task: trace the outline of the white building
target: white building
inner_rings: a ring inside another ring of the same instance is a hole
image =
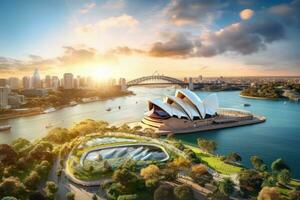
[[[173,117],[181,119],[188,119],[192,121],[194,120],[203,119],[216,115],[219,107],[218,99],[216,94],[212,94],[208,96],[202,101],[195,93],[191,91],[186,89],[182,89],[177,91],[175,96],[168,96],[163,100],[159,99],[155,99],[148,102],[148,111],[145,116],[147,116],[159,119],[168,118]]]
[[[10,77],[8,80],[8,84],[10,88],[10,89],[15,90],[20,88],[19,78],[15,77]]]
[[[71,73],[65,73],[64,76],[63,81],[64,79],[64,83],[63,86],[64,84],[64,89],[73,89],[73,74]]]
[[[59,76],[52,76],[51,87],[55,89],[58,89],[60,86],[60,81],[58,77]]]
[[[8,98],[10,91],[9,87],[0,87],[0,108],[3,109],[8,109],[9,107],[8,102]]]

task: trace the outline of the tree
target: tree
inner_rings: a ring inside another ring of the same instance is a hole
[[[207,140],[199,138],[198,137],[197,143],[198,141],[198,146],[205,151],[210,153],[214,153],[214,152],[217,148],[217,143],[215,141],[211,140]]]
[[[153,179],[158,179],[160,175],[160,169],[155,165],[150,165],[145,168],[141,169],[140,175],[146,180]]]
[[[174,192],[176,199],[181,200],[190,200],[194,199],[194,197],[192,189],[187,185],[182,185],[175,187]]]
[[[273,172],[279,172],[284,169],[290,170],[289,166],[287,166],[283,160],[283,159],[280,158],[276,160],[271,164],[271,168]]]
[[[27,140],[23,138],[20,138],[13,140],[11,144],[14,150],[19,153],[23,151],[25,149],[31,146],[31,145],[30,141]]]
[[[237,153],[235,152],[230,153],[227,157],[226,160],[232,162],[238,162],[242,161],[242,157]]]
[[[45,188],[44,186],[44,190],[45,192],[47,197],[51,199],[53,199],[54,195],[58,190],[58,188],[56,184],[52,181],[47,181],[46,184]]]
[[[258,197],[256,198],[259,200],[283,200],[283,197],[282,199],[280,195],[277,191],[276,188],[272,187],[264,187],[259,193]]]
[[[196,163],[201,163],[201,160],[194,151],[188,148],[186,148],[185,147],[184,152],[188,157],[190,161],[191,159],[191,162]]]
[[[285,169],[284,169],[280,171],[277,176],[278,180],[280,183],[285,185],[289,183],[291,179],[291,174],[289,170]]]
[[[55,143],[62,144],[69,140],[70,138],[71,140],[70,134],[68,129],[64,128],[55,128],[51,130],[50,130],[45,138],[48,141],[54,142]]]
[[[173,189],[172,186],[168,185],[162,185],[160,186],[155,190],[154,195],[154,200],[169,200],[174,199]]]
[[[190,174],[189,174],[192,179],[197,183],[202,186],[205,186],[206,183],[210,183],[211,182],[213,178],[211,174],[208,171],[206,166],[202,164],[197,164],[199,165],[194,165],[191,169]]]
[[[41,178],[37,172],[36,171],[32,171],[29,176],[26,177],[24,181],[24,185],[25,185],[27,189],[32,190],[38,189],[37,188],[39,183],[41,179]]]
[[[184,170],[189,169],[190,165],[191,167],[191,162],[187,159],[183,157],[179,157],[175,158],[171,163],[170,162],[168,166],[177,170]]]
[[[46,200],[46,198],[41,192],[37,191],[34,192],[29,195],[29,200]]]
[[[10,177],[3,179],[3,180],[0,184],[0,198],[8,196],[13,196],[17,198],[24,199],[25,196],[26,198],[27,193],[24,185],[20,181],[17,177]]]
[[[119,169],[115,171],[112,177],[114,181],[120,183],[122,185],[127,186],[136,181],[137,180],[137,176],[132,172],[129,169],[125,168],[121,168],[123,169]]]
[[[75,198],[75,194],[73,192],[70,192],[66,193],[66,196],[67,200],[74,200]]]
[[[234,185],[233,181],[229,178],[224,178],[223,180],[219,182],[218,188],[220,192],[221,192],[227,196],[230,196],[234,191]]]
[[[7,165],[15,164],[15,163],[17,160],[17,154],[11,146],[6,144],[0,144],[0,163],[4,163],[2,164]]]
[[[261,167],[264,163],[262,159],[257,156],[251,156],[250,160],[252,165],[254,169],[260,171],[261,169]]]
[[[244,170],[240,173],[239,178],[240,189],[242,194],[242,195],[246,197],[251,196],[256,196],[259,192],[261,190],[261,186],[263,182],[263,177],[257,171],[253,170]]]

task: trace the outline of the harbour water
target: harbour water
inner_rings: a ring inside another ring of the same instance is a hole
[[[265,116],[268,120],[264,123],[248,126],[205,132],[181,135],[178,135],[177,138],[196,145],[198,137],[216,140],[218,147],[216,153],[225,155],[231,152],[237,152],[241,155],[243,159],[242,163],[246,166],[250,166],[249,157],[252,155],[259,155],[265,162],[269,164],[275,159],[280,157],[284,159],[291,168],[295,177],[300,178],[300,150],[299,146],[300,142],[300,120],[299,116],[300,110],[300,104],[293,102],[281,100],[274,101],[270,100],[265,100],[247,99],[240,97],[238,91],[231,92],[217,92],[221,107],[227,107],[248,110],[254,113]],[[45,128],[48,123],[56,127],[70,127],[75,123],[88,118],[98,120],[102,119],[114,124],[121,124],[127,122],[139,121],[143,116],[146,109],[148,99],[160,98],[166,95],[174,95],[175,91],[174,87],[160,88],[154,88],[136,87],[131,89],[136,95],[123,97],[74,106],[62,109],[55,112],[35,116],[18,118],[4,121],[0,121],[0,125],[5,124],[9,124],[13,127],[10,132],[0,132],[0,143],[9,143],[16,138],[23,137],[32,141],[45,135],[49,129]],[[208,92],[196,92],[202,98],[209,94]],[[244,107],[245,103],[251,104],[249,107]],[[112,110],[107,111],[108,107]]]

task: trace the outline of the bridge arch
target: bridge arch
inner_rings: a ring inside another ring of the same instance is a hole
[[[155,74],[151,76],[146,76],[135,79],[128,82],[127,83],[126,85],[129,87],[129,86],[133,86],[141,84],[146,81],[153,80],[161,80],[166,81],[172,84],[185,85],[186,83],[178,79],[172,77],[161,75],[157,75]]]

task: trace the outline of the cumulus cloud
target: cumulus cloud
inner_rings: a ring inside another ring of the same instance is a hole
[[[139,54],[143,54],[146,52],[140,49],[132,48],[131,48],[127,46],[120,46],[115,48],[114,48],[108,51],[107,50],[107,54],[112,55],[119,55],[117,54],[124,55],[128,55]]]
[[[181,25],[192,24],[198,22],[205,23],[213,21],[213,20],[218,14],[218,9],[223,5],[221,0],[172,0],[170,4],[167,9],[167,15],[170,21],[175,24],[180,26]]]
[[[194,46],[193,42],[184,34],[182,33],[174,33],[167,42],[157,42],[153,44],[149,52],[150,56],[161,57],[186,57],[191,55],[193,50]]]
[[[241,19],[245,20],[249,20],[254,15],[254,11],[250,9],[245,9],[241,11],[240,14]]]
[[[295,0],[289,3],[285,3],[273,6],[269,8],[269,12],[274,15],[279,17],[282,21],[288,25],[295,25],[299,27],[300,27],[300,0]]]
[[[272,20],[260,21],[262,22],[250,23],[243,22],[230,25],[215,32],[208,32],[195,39],[189,36],[182,34],[174,34],[167,42],[158,42],[153,44],[149,52],[149,55],[159,57],[178,57],[183,58],[196,56],[199,57],[209,57],[228,52],[232,52],[244,55],[251,54],[265,48],[267,44],[284,38],[285,34],[284,27],[276,21]]]
[[[97,25],[95,26],[101,30],[106,30],[110,28],[128,27],[132,27],[138,24],[139,22],[138,20],[131,16],[126,14],[123,14],[123,15],[115,17],[111,17],[98,21]]]
[[[86,4],[83,8],[81,8],[79,12],[82,14],[86,14],[87,13],[92,9],[96,7],[96,4],[94,3],[90,3]]]

